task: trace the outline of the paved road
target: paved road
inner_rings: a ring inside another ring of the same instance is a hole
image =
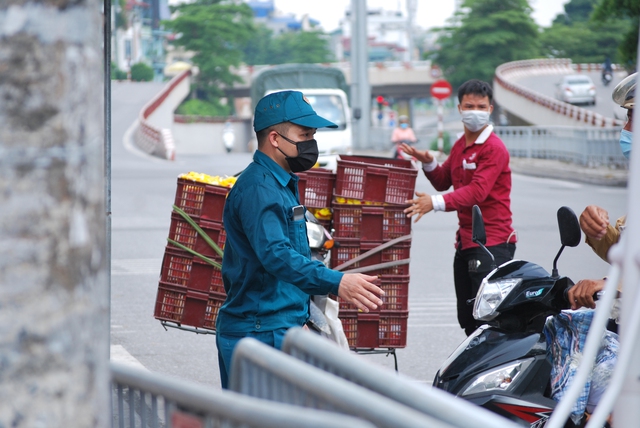
[[[113,83],[113,156],[112,202],[113,218],[111,342],[120,355],[130,356],[149,370],[173,375],[218,388],[219,382],[214,337],[175,330],[165,331],[153,315],[160,265],[168,231],[177,175],[192,170],[218,175],[233,174],[244,168],[250,161],[250,153],[210,156],[181,156],[174,162],[151,159],[127,151],[123,145],[123,137],[142,106],[161,86],[153,84]],[[433,213],[414,225],[411,270],[408,347],[398,351],[400,371],[423,383],[430,383],[438,367],[464,337],[456,322],[452,278],[453,240],[457,222],[455,213]],[[560,243],[556,223],[556,210],[561,205],[568,205],[579,213],[588,203],[597,203],[610,209],[612,219],[624,214],[626,205],[626,189],[597,186],[513,174],[513,199],[514,223],[519,235],[517,257],[538,262],[550,271],[552,262]],[[559,264],[560,273],[576,279],[584,277],[603,277],[607,271],[607,264],[597,259],[583,243],[578,248],[565,250]],[[361,356],[388,368],[393,366],[392,358],[383,355]],[[419,175],[417,189],[428,192],[433,191],[425,178]]]

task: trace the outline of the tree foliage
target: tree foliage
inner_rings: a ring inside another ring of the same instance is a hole
[[[195,53],[192,59],[193,63],[198,66],[199,70],[195,85],[198,93],[203,95],[208,101],[216,103],[224,94],[222,88],[240,80],[230,69],[233,66],[239,66],[242,59],[242,47],[251,36],[253,29],[253,14],[248,4],[227,0],[196,0],[190,3],[183,3],[171,8],[179,13],[173,20],[164,22],[165,27],[178,35],[173,43]]]
[[[215,117],[228,116],[231,112],[230,105],[221,105],[217,103],[212,103],[197,99],[188,99],[175,109],[177,114],[192,116],[211,116]]]
[[[600,0],[572,0],[564,6],[564,13],[557,16],[551,27],[545,29],[541,35],[541,52],[545,57],[558,58],[570,58],[575,63],[601,63],[608,57],[614,62],[619,62],[618,48],[623,41],[625,33],[630,25],[628,21],[619,19],[605,22],[590,20],[593,10]]]
[[[636,0],[602,0],[595,8],[592,17],[593,20],[599,22],[607,22],[625,20],[628,22],[627,30],[621,29],[623,35],[619,50],[621,63],[625,64],[630,71],[637,68],[637,55],[640,18],[640,1]]]
[[[152,67],[144,63],[140,62],[132,65],[131,68],[131,81],[152,81],[154,76],[154,71]]]
[[[327,41],[322,33],[317,31],[312,31],[289,33],[285,33],[275,36],[272,31],[260,23],[256,28],[254,35],[246,44],[243,49],[243,59],[248,65],[271,64],[300,63],[318,63],[329,62],[333,60],[333,56],[329,48]]]
[[[441,48],[432,58],[443,70],[445,76],[455,87],[472,78],[492,82],[495,69],[498,65],[515,60],[539,57],[538,28],[531,16],[532,9],[526,0],[465,0],[459,13],[450,21],[453,25],[446,29],[446,34],[438,40]]]

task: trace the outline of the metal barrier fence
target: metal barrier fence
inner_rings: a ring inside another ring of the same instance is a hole
[[[162,428],[208,428],[219,427],[324,428],[328,427],[343,428],[372,428],[371,424],[363,420],[352,417],[320,410],[308,409],[258,399],[228,391],[214,389],[201,385],[129,367],[121,364],[111,363],[113,427],[124,428],[145,427]]]
[[[620,128],[548,126],[495,126],[494,131],[504,142],[512,157],[520,157],[559,160],[592,167],[599,166],[607,166],[619,169],[628,169],[629,161],[622,154],[618,143],[620,135]],[[392,145],[390,139],[392,130],[383,128],[371,127],[369,149],[380,150],[383,155],[392,153]],[[438,135],[435,129],[430,133],[428,129],[415,133],[419,140],[417,147],[422,150],[429,149],[430,142]],[[455,142],[455,135],[451,135],[451,143]]]
[[[392,428],[407,427],[453,428],[451,425],[424,414],[355,384],[323,371],[251,338],[245,338],[239,342],[234,352],[230,382],[232,390],[255,397],[296,405],[308,408],[322,409],[354,416],[372,422],[375,426]],[[376,376],[378,372],[372,372],[370,376]],[[478,426],[473,424],[466,426]]]
[[[512,157],[522,157],[561,160],[587,166],[608,166],[627,170],[629,162],[622,154],[618,143],[620,130],[616,128],[551,127],[524,126],[520,127],[503,127],[497,126],[493,130],[504,142]]]
[[[315,334],[298,329],[292,329],[287,332],[283,346],[284,352],[298,359],[339,377],[354,383],[455,427],[465,428],[470,426],[515,428],[519,426],[500,416],[465,401],[458,399],[443,391],[418,384],[415,380],[381,368],[337,347],[327,340]]]

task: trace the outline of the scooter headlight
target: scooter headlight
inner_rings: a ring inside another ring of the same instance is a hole
[[[461,395],[462,396],[491,391],[499,391],[504,392],[514,387],[521,376],[533,362],[534,358],[519,360],[483,373],[467,387]]]
[[[489,280],[491,275],[487,275],[483,280],[474,303],[473,315],[476,320],[489,321],[495,318],[499,313],[495,311],[512,289],[521,283],[522,279],[517,279],[507,278],[493,281]]]

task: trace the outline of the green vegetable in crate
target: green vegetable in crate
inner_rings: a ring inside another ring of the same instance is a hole
[[[181,209],[175,205],[173,205],[174,211],[181,215],[211,247],[220,257],[223,257],[223,251],[219,247],[202,229],[192,218]],[[172,239],[167,239],[171,244],[188,252],[219,269],[222,268],[221,264],[195,251]]]

